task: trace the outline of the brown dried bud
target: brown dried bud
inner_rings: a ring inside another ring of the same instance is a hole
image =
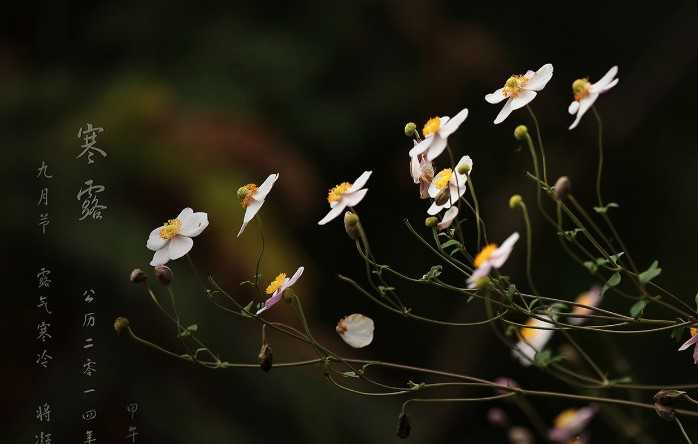
[[[655,410],[659,417],[668,421],[673,421],[675,417],[674,409],[670,406],[664,405],[658,402],[655,402],[654,405]]]
[[[684,391],[669,389],[661,390],[654,395],[654,400],[664,405],[672,405],[675,400],[681,399],[686,396],[686,392]]]
[[[272,367],[273,363],[272,347],[265,343],[261,347],[258,357],[261,369],[265,372],[269,372]]]
[[[356,213],[350,211],[346,211],[344,215],[344,223],[345,229],[349,237],[353,240],[360,240],[360,235],[359,218]]]
[[[408,438],[410,434],[411,430],[411,424],[408,415],[403,411],[400,415],[398,419],[398,423],[397,427],[396,434],[399,438],[404,439]]]
[[[164,286],[168,286],[172,282],[173,276],[172,270],[168,267],[164,265],[160,265],[155,267],[154,268],[154,273],[159,282]]]
[[[121,335],[120,334],[129,327],[130,324],[128,319],[124,317],[117,317],[114,322],[114,328],[117,334]]]
[[[553,194],[556,200],[561,200],[565,199],[568,194],[571,190],[571,182],[567,176],[561,176],[556,182],[553,189]]]
[[[147,280],[147,276],[144,271],[138,268],[134,268],[130,274],[130,282],[135,283],[142,283],[146,281]]]

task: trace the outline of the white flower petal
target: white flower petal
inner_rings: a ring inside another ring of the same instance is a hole
[[[169,241],[168,246],[168,254],[170,259],[173,260],[180,258],[189,252],[193,246],[193,240],[189,237],[177,235]]]
[[[519,341],[512,350],[512,355],[525,367],[530,366],[534,362],[536,351],[526,343],[522,341]]]
[[[591,107],[598,97],[598,93],[591,93],[579,101],[579,108],[577,112],[577,116],[569,128],[570,130],[575,129],[582,117],[590,107]]]
[[[449,208],[451,204],[456,204],[460,197],[465,193],[467,185],[461,182],[457,188],[455,185],[449,186],[450,199],[447,203]]]
[[[154,267],[157,266],[166,264],[169,260],[169,254],[168,247],[167,245],[162,248],[158,250],[154,254],[153,258],[149,264]]]
[[[436,185],[433,179],[429,186],[428,191],[429,197],[434,198],[432,199],[436,198],[441,191]]]
[[[368,346],[373,340],[375,326],[373,320],[370,318],[360,314],[352,314],[338,321],[336,330],[342,339],[350,346],[356,348],[362,348]]]
[[[372,171],[364,171],[353,183],[346,193],[351,193],[359,190],[363,188],[367,182],[372,173]]]
[[[442,121],[442,126],[439,132],[440,136],[445,139],[455,132],[467,117],[468,115],[468,109],[464,108],[452,118],[445,124],[443,124],[443,118]]]
[[[437,230],[443,230],[449,227],[456,218],[458,214],[458,206],[453,206],[447,210],[444,214],[442,221],[437,224]]]
[[[445,149],[447,145],[447,140],[441,137],[437,134],[435,134],[432,143],[427,151],[427,160],[432,161],[436,159]]]
[[[277,290],[266,300],[262,308],[261,308],[255,313],[258,315],[269,309],[273,306],[278,302],[280,301],[283,296],[283,291],[279,290]]]
[[[500,88],[492,93],[486,95],[485,98],[486,101],[491,104],[495,104],[499,103],[507,98],[507,97],[504,93],[504,88]]]
[[[439,213],[444,207],[444,205],[439,205],[434,201],[426,212],[430,215],[433,216]]]
[[[246,208],[243,220],[243,223],[247,224],[252,220],[261,208],[264,202],[264,201],[252,198]]]
[[[521,108],[528,104],[535,98],[537,94],[535,91],[527,90],[523,90],[515,97],[511,97],[511,104],[512,110],[516,110]]]
[[[435,135],[430,135],[420,142],[413,146],[413,147],[408,153],[410,157],[414,157],[427,151],[431,145]]]
[[[318,223],[318,225],[324,225],[338,216],[339,216],[346,207],[344,200],[341,200],[338,204],[331,209],[326,216],[321,219]]]
[[[604,76],[592,85],[592,87],[602,90],[609,86],[614,79],[618,71],[618,67],[613,65],[609,70]],[[617,83],[617,79],[616,80]]]
[[[516,231],[506,239],[490,256],[489,260],[496,269],[501,268],[508,258],[512,251],[515,244],[519,239],[519,235]]]
[[[241,237],[240,236],[244,231],[248,223],[244,222],[242,224],[238,234],[237,237]]]
[[[178,221],[179,220],[183,225],[187,219],[193,214],[193,210],[191,208],[187,207],[181,211],[177,217]]]
[[[304,270],[304,266],[300,266],[291,278],[289,278],[285,288],[287,288],[295,284],[297,281],[302,275]]]
[[[469,290],[477,286],[478,282],[481,278],[485,277],[491,272],[492,266],[489,261],[485,261],[481,266],[475,269],[471,275],[467,280]]]
[[[579,103],[577,100],[573,100],[575,101],[572,101],[568,108],[568,113],[573,115],[574,114],[578,111],[579,107]]]
[[[197,212],[194,213],[186,219],[186,222],[182,221],[182,226],[179,234],[189,237],[195,237],[202,233],[205,228],[209,225],[208,215],[204,212]]]
[[[361,189],[361,190],[349,193],[343,194],[341,200],[345,206],[353,207],[358,205],[368,192],[368,189]]]
[[[542,66],[526,83],[524,87],[527,90],[539,91],[543,89],[552,77],[553,73],[553,65],[549,63]]]
[[[497,116],[494,121],[494,124],[498,124],[504,121],[510,114],[513,110],[512,105],[512,98],[509,98],[505,104],[502,108],[500,112]]]
[[[698,342],[698,334],[697,334],[688,339],[687,341],[682,344],[678,350],[681,351],[685,350],[691,346]]]
[[[160,231],[162,227],[159,227],[153,230],[152,230],[147,241],[146,245],[148,249],[152,251],[156,251],[162,248],[167,243],[167,239],[163,239],[160,235]]]
[[[275,182],[279,177],[279,173],[273,173],[268,176],[265,180],[258,188],[253,196],[255,199],[263,202],[268,193],[270,192]]]
[[[620,79],[616,79],[611,82],[604,88],[600,91],[597,91],[601,93],[608,91],[609,90],[618,84],[619,80]]]
[[[419,184],[421,175],[422,172],[420,162],[418,156],[414,156],[410,158],[410,172],[412,177],[415,184]]]

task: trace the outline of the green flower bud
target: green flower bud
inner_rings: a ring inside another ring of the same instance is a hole
[[[173,274],[171,269],[163,264],[158,266],[154,267],[154,272],[155,276],[160,283],[164,286],[168,286],[171,282],[173,278]]]
[[[359,218],[356,213],[350,211],[346,211],[344,215],[344,222],[345,230],[350,238],[353,240],[360,240],[360,235]]]
[[[523,200],[521,195],[517,194],[510,196],[509,204],[510,208],[514,209],[518,207],[522,204]]]
[[[237,191],[237,196],[238,200],[242,201],[246,196],[248,192],[247,186],[241,186],[243,187],[239,187]]]
[[[520,141],[525,139],[528,133],[528,128],[524,125],[519,125],[515,128],[514,133],[514,135],[515,139]]]
[[[146,282],[147,278],[147,276],[141,269],[137,268],[136,268],[134,269],[133,269],[130,275],[130,282],[135,283],[141,283]]]
[[[416,124],[414,122],[410,122],[405,125],[404,132],[404,134],[408,137],[415,138],[418,136]]]
[[[117,334],[121,335],[120,334],[129,327],[130,324],[128,319],[124,317],[117,317],[114,322],[114,328]]]
[[[463,164],[459,166],[457,170],[458,173],[463,175],[469,173],[471,169],[471,166],[467,164]]]
[[[435,227],[438,223],[439,222],[437,217],[431,216],[432,217],[427,217],[425,220],[425,226],[430,228]]]

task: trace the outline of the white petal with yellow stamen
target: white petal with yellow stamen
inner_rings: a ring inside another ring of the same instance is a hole
[[[323,225],[334,219],[342,213],[346,207],[354,207],[359,204],[369,190],[364,188],[373,171],[364,171],[351,185],[347,182],[342,183],[332,188],[328,194],[328,199],[331,209],[326,216],[321,219],[317,224]]]
[[[239,237],[243,232],[250,221],[254,218],[261,208],[264,203],[266,197],[271,190],[274,184],[279,177],[279,173],[274,173],[269,175],[259,187],[253,186],[244,197],[243,205],[245,208],[245,212],[240,230],[237,236]]]
[[[424,139],[413,147],[408,153],[410,157],[415,157],[424,153],[428,161],[433,161],[446,149],[448,137],[456,131],[468,116],[468,109],[464,108],[451,119],[447,116],[430,118],[424,126],[423,131]]]
[[[175,219],[171,219],[161,226],[152,230],[146,243],[147,248],[155,252],[153,258],[150,263],[151,266],[163,265],[170,260],[174,260],[180,258],[188,253],[193,246],[193,242],[192,238],[198,236],[209,224],[207,212],[195,212],[190,208],[185,208]]]
[[[520,328],[519,333],[520,339],[515,345],[512,351],[513,356],[519,360],[523,366],[530,366],[534,361],[536,353],[541,352],[555,331],[551,329],[554,325],[549,317],[544,315],[537,318],[530,318],[525,327]]]
[[[536,96],[538,91],[542,90],[553,76],[553,65],[548,63],[544,65],[536,72],[530,71],[523,75],[516,75],[512,76],[508,79],[503,87],[485,96],[485,100],[491,104],[497,104],[505,100],[506,102],[495,119],[493,124],[498,124],[504,121],[512,111],[516,110],[525,106],[533,100]]]
[[[569,105],[568,110],[569,114],[576,114],[575,119],[570,126],[569,130],[576,128],[582,117],[595,102],[600,95],[614,87],[619,81],[616,77],[618,70],[618,66],[613,66],[600,80],[592,84],[586,79],[578,79],[573,84],[573,92],[575,96],[575,100]]]

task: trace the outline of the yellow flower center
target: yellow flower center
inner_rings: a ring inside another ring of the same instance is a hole
[[[497,248],[496,244],[492,243],[485,246],[478,254],[474,259],[474,263],[475,267],[479,267],[490,258]]]
[[[531,342],[539,332],[538,328],[531,328],[537,326],[537,321],[534,319],[529,319],[526,324],[529,327],[522,327],[519,332],[523,340],[527,342]]]
[[[582,79],[578,79],[573,82],[572,87],[573,92],[575,100],[578,101],[585,97],[589,94],[589,90],[591,85],[587,77]]]
[[[439,172],[435,178],[434,181],[435,186],[440,190],[442,190],[446,188],[450,180],[453,175],[453,171],[448,168]]]
[[[343,182],[330,189],[328,193],[327,199],[329,203],[336,202],[340,200],[342,195],[348,191],[352,184],[347,182]]]
[[[280,273],[268,286],[265,291],[266,293],[271,295],[272,294],[283,284],[286,278],[286,274],[284,273]]]
[[[522,75],[513,75],[507,80],[503,89],[503,92],[506,97],[514,97],[518,95],[529,79]]]
[[[161,238],[168,240],[172,238],[178,234],[181,228],[182,224],[179,219],[170,219],[160,228],[159,233]]]
[[[692,327],[690,329],[690,333],[692,337],[697,335],[695,334],[698,334],[698,328]]]
[[[238,189],[238,196],[241,201],[241,206],[246,209],[250,204],[258,188],[256,184],[250,183]]]
[[[425,124],[423,128],[423,134],[425,138],[435,133],[439,130],[441,126],[441,122],[439,117],[431,117]]]
[[[566,409],[559,414],[556,418],[554,423],[556,428],[564,428],[570,425],[573,421],[578,412],[574,409]]]

